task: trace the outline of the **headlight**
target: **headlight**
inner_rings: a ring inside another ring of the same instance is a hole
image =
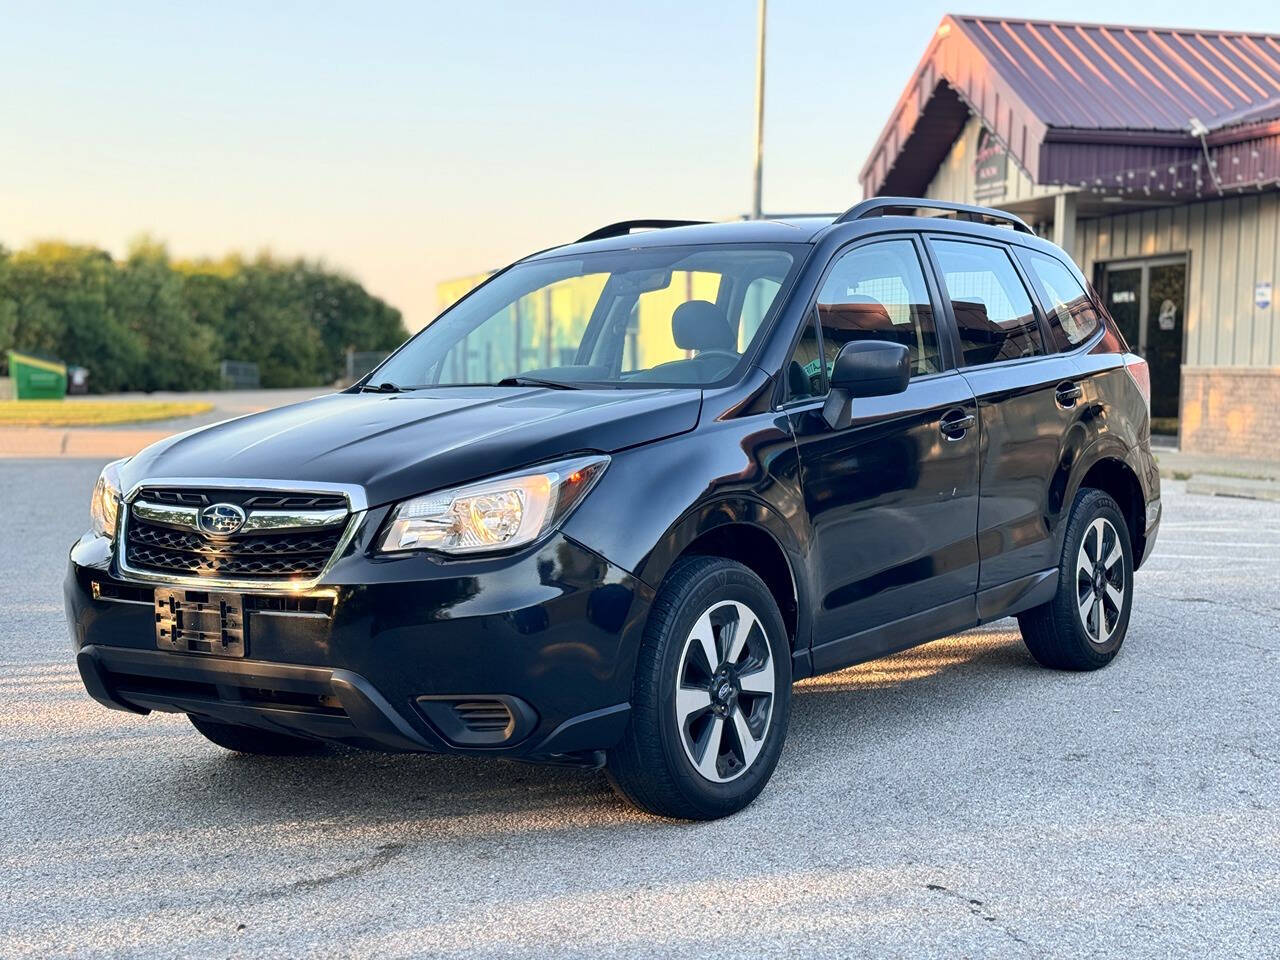
[[[129,458],[112,461],[104,467],[95,485],[90,508],[92,531],[99,536],[114,537],[121,497],[119,469]]]
[[[607,456],[599,455],[571,459],[452,489],[431,493],[403,502],[396,507],[379,548],[382,553],[426,549],[451,554],[468,554],[510,549],[526,545],[560,522],[584,497],[610,462]]]

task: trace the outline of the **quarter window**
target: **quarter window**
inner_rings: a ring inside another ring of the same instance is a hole
[[[1097,329],[1100,323],[1099,316],[1084,288],[1067,267],[1055,258],[1031,251],[1022,251],[1022,257],[1043,288],[1045,297],[1042,305],[1049,322],[1050,332],[1058,351],[1069,351],[1089,338]]]
[[[819,294],[817,308],[826,373],[829,377],[840,349],[847,343],[860,340],[886,340],[908,346],[913,376],[939,372],[941,368],[933,309],[919,258],[911,240],[899,239],[862,246],[843,255],[834,265]]]
[[[787,366],[785,374],[788,400],[823,396],[827,391],[825,382],[820,341],[818,333],[816,317],[812,313],[805,323],[804,329]]]
[[[967,242],[935,239],[932,243],[938,258],[952,305],[959,334],[964,361],[968,366],[1041,355],[1046,352],[1030,298],[1007,252],[1001,247]]]

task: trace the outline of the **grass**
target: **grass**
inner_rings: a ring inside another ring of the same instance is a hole
[[[195,402],[125,401],[78,401],[66,402],[58,400],[19,400],[0,402],[0,426],[42,426],[46,427],[101,426],[179,418],[207,412],[212,409],[212,404]]]

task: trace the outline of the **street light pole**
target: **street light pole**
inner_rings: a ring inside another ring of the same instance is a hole
[[[752,219],[762,218],[762,175],[765,74],[766,16],[767,0],[759,0],[758,9],[758,38],[754,169]]]

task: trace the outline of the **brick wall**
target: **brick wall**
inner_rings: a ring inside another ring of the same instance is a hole
[[[1181,390],[1180,447],[1186,452],[1227,457],[1280,461],[1280,367],[1204,367],[1182,366]]]

